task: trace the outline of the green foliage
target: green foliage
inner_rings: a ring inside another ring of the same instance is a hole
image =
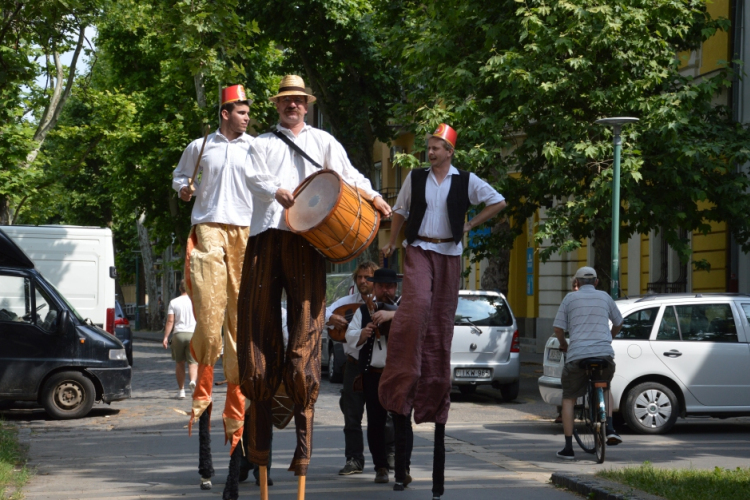
[[[725,500],[744,499],[750,497],[750,468],[724,469],[716,466],[713,470],[685,469],[663,469],[655,468],[649,461],[637,467],[629,467],[617,470],[613,469],[600,472],[597,475],[647,492],[669,500]]]
[[[383,46],[388,31],[376,23],[376,13],[371,0],[297,0],[290,2],[272,0],[267,2],[248,2],[248,11],[258,22],[263,34],[263,39],[284,47],[285,59],[283,67],[285,73],[295,73],[303,76],[317,98],[317,103],[324,115],[323,128],[333,133],[346,149],[351,161],[359,170],[368,175],[372,167],[372,150],[376,138],[386,142],[395,135],[389,123],[391,115],[387,105],[399,97],[397,68],[385,56]]]
[[[15,428],[0,419],[0,498],[12,500],[23,498],[19,490],[27,481],[29,477],[29,472],[25,465],[25,458],[17,439],[17,433]]]
[[[678,51],[698,47],[707,37],[728,26],[727,21],[708,18],[703,1],[637,0],[596,2],[588,0],[541,0],[492,2],[479,0],[426,5],[416,2],[403,2],[390,10],[392,58],[402,64],[407,99],[393,106],[399,123],[411,123],[417,137],[446,120],[460,132],[456,164],[492,181],[507,198],[514,231],[503,239],[486,239],[474,257],[490,254],[500,245],[508,245],[523,229],[527,217],[539,208],[547,209],[536,237],[548,247],[540,254],[544,260],[554,252],[572,250],[593,233],[605,240],[611,223],[612,131],[593,123],[605,116],[637,116],[641,122],[624,127],[623,136],[621,242],[631,235],[663,227],[669,244],[686,259],[690,252],[686,241],[680,240],[677,229],[708,232],[710,221],[725,220],[739,241],[748,241],[750,199],[744,194],[749,182],[735,167],[750,159],[748,130],[730,120],[726,108],[713,106],[713,97],[726,88],[732,76],[727,68],[699,82],[679,73]]]

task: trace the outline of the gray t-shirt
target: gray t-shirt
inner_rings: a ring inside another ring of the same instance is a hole
[[[569,347],[566,356],[566,363],[577,360],[592,357],[609,356],[614,357],[614,352],[611,345],[612,337],[609,322],[617,326],[622,325],[623,321],[621,314],[614,301],[606,292],[596,290],[593,285],[584,285],[576,292],[569,293],[563,300],[554,321],[553,326],[569,332]]]

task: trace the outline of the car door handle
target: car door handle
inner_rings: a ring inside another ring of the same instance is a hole
[[[671,357],[678,357],[682,355],[682,353],[674,349],[663,353],[664,356]]]

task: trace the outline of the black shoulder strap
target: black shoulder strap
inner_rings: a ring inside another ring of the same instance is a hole
[[[319,169],[323,169],[324,167],[314,160],[308,155],[298,146],[285,135],[277,130],[270,131],[279,138],[313,165]]]

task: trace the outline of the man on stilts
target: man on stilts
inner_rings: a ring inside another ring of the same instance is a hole
[[[244,424],[245,399],[240,390],[236,351],[237,305],[241,274],[252,215],[252,200],[247,183],[259,160],[252,157],[252,137],[245,133],[249,120],[250,103],[241,84],[221,90],[221,125],[218,131],[192,142],[186,149],[173,175],[173,187],[186,202],[195,196],[191,217],[192,227],[189,238],[186,259],[186,280],[193,305],[197,324],[191,343],[192,354],[198,363],[197,384],[193,390],[193,402],[189,428],[191,432],[194,420],[199,419],[201,489],[210,489],[213,472],[209,436],[214,367],[222,351],[222,326],[224,330],[223,366],[227,384],[227,393],[223,417],[225,436],[233,452],[241,438]],[[223,498],[236,498],[237,483],[228,479]]]
[[[435,422],[435,443],[433,467],[433,498],[439,498],[444,492],[444,471],[445,457],[444,438],[450,403],[450,364],[451,344],[461,276],[462,239],[464,234],[499,213],[506,205],[503,196],[474,174],[457,169],[451,164],[458,134],[449,126],[442,123],[428,139],[429,168],[414,170],[405,179],[394,208],[390,240],[381,250],[386,258],[392,253],[402,226],[407,220],[402,300],[391,325],[387,358],[379,387],[380,402],[393,414],[396,437],[395,491],[401,491],[408,484],[406,468],[410,457],[409,437],[412,409],[416,423]],[[464,222],[469,206],[484,203],[486,207],[470,221]]]
[[[243,269],[239,303],[238,352],[242,392],[251,402],[248,421],[250,425],[248,449],[249,460],[261,467],[261,499],[267,495],[264,482],[270,444],[271,400],[283,380],[287,393],[294,403],[294,417],[297,435],[297,445],[289,470],[300,476],[298,497],[304,496],[304,481],[311,456],[314,404],[318,395],[320,379],[320,335],[324,324],[326,281],[324,257],[303,237],[290,231],[284,221],[284,211],[294,205],[293,191],[304,179],[318,170],[318,165],[336,171],[347,183],[357,186],[374,198],[373,205],[385,215],[390,215],[390,208],[370,186],[370,182],[351,165],[341,144],[326,132],[306,125],[303,119],[315,97],[307,92],[303,79],[295,75],[287,75],[282,80],[278,94],[270,98],[276,106],[280,122],[272,132],[259,136],[252,145],[264,162],[265,170],[258,172],[251,182],[254,201],[253,221]],[[289,340],[285,353],[281,335],[281,292],[286,291]]]

